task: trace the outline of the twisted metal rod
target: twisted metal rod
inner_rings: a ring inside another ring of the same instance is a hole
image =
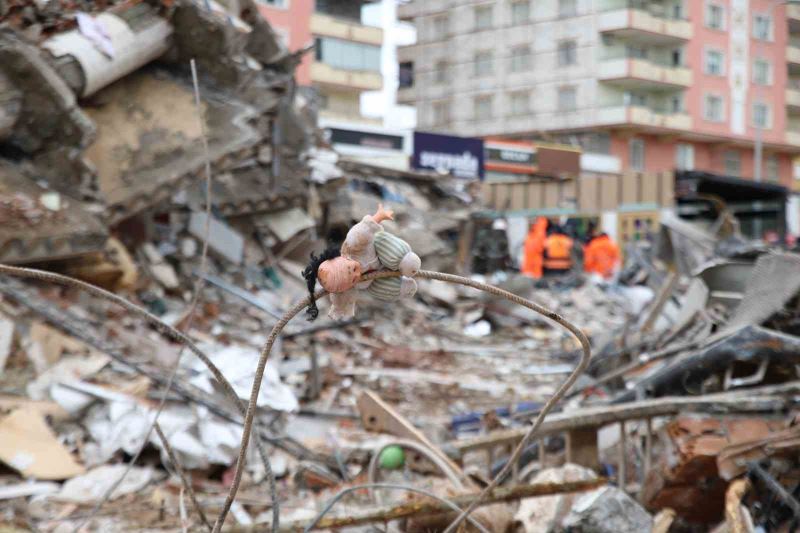
[[[421,494],[444,504],[456,512],[460,512],[461,508],[453,502],[428,490],[400,484],[380,482],[375,484],[371,482],[346,488],[341,491],[331,498],[308,526],[305,527],[304,533],[308,533],[313,530],[330,510],[346,495],[352,492],[364,489],[382,489],[399,490]],[[476,529],[482,533],[489,533],[486,527],[472,517],[467,517],[467,519]]]
[[[505,466],[492,481],[466,509],[447,528],[448,533],[458,526],[467,517],[509,473],[527,445],[532,441],[538,429],[546,416],[574,383],[588,365],[591,354],[589,340],[581,330],[560,315],[536,303],[497,287],[460,276],[432,271],[419,271],[415,277],[440,281],[467,286],[501,297],[530,309],[557,323],[566,329],[578,339],[583,349],[583,353],[579,363],[557,391],[545,404],[529,430],[517,446]],[[287,323],[311,302],[311,296],[306,296],[285,313],[273,328],[262,350],[258,364],[244,423],[244,429],[234,477],[226,500],[214,526],[214,533],[219,533],[237,493],[240,485],[249,438],[251,432],[256,402],[259,393],[264,370],[274,342]],[[361,281],[390,277],[399,277],[401,273],[394,271],[378,271],[361,276]],[[318,299],[328,294],[323,289],[314,294],[314,299]]]

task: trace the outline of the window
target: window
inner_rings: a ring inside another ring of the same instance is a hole
[[[510,67],[510,72],[521,72],[529,70],[531,66],[531,56],[529,47],[524,45],[512,48],[511,54]]]
[[[705,73],[710,75],[723,76],[725,69],[725,57],[723,52],[719,50],[707,49],[705,53]]]
[[[492,28],[492,6],[490,5],[476,6],[474,10],[475,18],[475,28],[479,30]]]
[[[446,82],[447,80],[448,66],[446,61],[442,60],[436,62],[434,70],[434,83],[441,84]]]
[[[372,71],[380,71],[380,46],[376,46],[333,38],[319,37],[316,40],[315,55],[316,59],[332,67],[345,70]]]
[[[563,41],[558,44],[558,65],[561,66],[573,65],[577,63],[577,46],[575,40]]]
[[[433,124],[436,126],[440,126],[448,124],[450,120],[450,107],[449,102],[433,102]]]
[[[512,24],[523,24],[529,21],[530,15],[530,7],[529,0],[521,0],[523,1],[516,0],[511,5],[511,18]]]
[[[432,25],[432,36],[434,40],[439,40],[443,39],[447,36],[449,29],[449,18],[445,15],[440,15],[433,18]]]
[[[712,29],[721,30],[725,30],[725,9],[722,5],[710,2],[706,2],[705,19],[705,26]]]
[[[626,52],[626,57],[634,59],[647,59],[648,55],[648,48],[644,46],[638,46],[629,44],[625,46]]]
[[[577,106],[576,89],[573,85],[559,88],[558,93],[558,110],[565,111],[575,110]]]
[[[288,0],[257,0],[257,3],[268,6],[277,8],[286,9],[288,6]]]
[[[474,116],[476,120],[486,120],[492,117],[492,96],[480,96],[474,98]]]
[[[684,19],[684,12],[682,0],[672,5],[672,17],[677,20],[681,20]]]
[[[726,150],[723,155],[725,173],[732,176],[739,177],[741,174],[741,155],[739,151],[733,150]]]
[[[672,67],[680,67],[684,65],[683,58],[683,49],[679,48],[672,50],[670,55],[671,63]]]
[[[676,144],[676,168],[679,170],[694,170],[694,146],[690,144]]]
[[[629,165],[632,170],[642,172],[645,168],[645,144],[643,139],[629,139]]]
[[[647,94],[627,91],[623,95],[623,102],[625,106],[647,106],[648,101]]]
[[[704,103],[704,118],[709,121],[716,122],[722,122],[724,119],[724,105],[723,98],[718,95],[711,95],[709,94],[705,96]]]
[[[767,41],[772,39],[772,20],[770,16],[762,13],[756,13],[753,17],[753,38]]]
[[[559,0],[559,12],[558,10],[559,17],[569,17],[577,15],[577,0]]]
[[[525,114],[529,112],[529,93],[525,91],[520,91],[511,93],[510,102],[510,112],[512,115]]]
[[[414,62],[399,62],[398,78],[398,82],[399,88],[406,88],[413,87],[414,83]]]
[[[493,66],[492,53],[489,51],[482,51],[475,54],[474,65],[474,75],[477,77],[491,75],[493,71]]]
[[[767,59],[756,58],[753,63],[753,83],[760,85],[771,85],[772,81],[771,68],[771,64]]]
[[[766,159],[766,167],[765,176],[768,181],[777,182],[779,181],[779,161],[777,155],[773,154],[769,154]]]
[[[683,99],[683,95],[677,94],[670,97],[669,102],[669,109],[671,113],[684,113]]]
[[[757,102],[753,104],[753,126],[759,128],[771,128],[771,114],[769,105],[763,102]]]

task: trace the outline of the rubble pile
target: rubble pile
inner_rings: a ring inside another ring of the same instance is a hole
[[[482,216],[475,185],[436,175],[392,170],[339,158],[314,127],[314,102],[294,85],[293,69],[300,57],[285,50],[249,1],[227,10],[216,2],[72,2],[73,4],[5,2],[0,44],[0,263],[33,267],[101,286],[145,309],[149,315],[79,286],[0,273],[0,531],[164,531],[203,529],[219,515],[234,479],[244,417],[243,403],[249,399],[260,355],[273,326],[309,293],[303,271],[311,256],[344,239],[350,227],[382,203],[395,212],[382,228],[407,242],[427,270],[460,273],[544,305],[580,327],[592,342],[592,362],[554,412],[548,414],[506,479],[471,516],[469,531],[793,531],[798,527],[800,488],[798,416],[800,330],[800,256],[743,240],[726,212],[710,231],[664,213],[656,240],[630,249],[619,281],[599,282],[577,273],[558,282],[538,282],[517,273],[504,256],[514,256]],[[325,317],[331,303],[321,298],[319,320],[290,320],[271,351],[255,406],[255,445],[248,447],[243,480],[223,531],[265,531],[280,517],[280,531],[392,525],[402,531],[443,530],[506,465],[534,419],[580,359],[580,343],[552,321],[524,307],[468,287],[419,278],[416,296],[385,303],[359,290],[356,316],[339,322]],[[277,481],[273,492],[263,452]],[[199,75],[197,103],[191,63]]]

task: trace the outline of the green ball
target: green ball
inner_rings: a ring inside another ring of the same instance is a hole
[[[403,448],[397,445],[393,445],[385,448],[380,454],[379,461],[381,468],[393,470],[402,467],[405,461],[405,454]]]

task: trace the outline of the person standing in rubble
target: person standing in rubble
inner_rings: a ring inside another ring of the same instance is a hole
[[[596,274],[607,280],[612,278],[619,268],[620,262],[620,249],[606,233],[602,232],[598,235],[592,237],[585,247],[584,252],[584,272],[591,274]]]
[[[548,235],[544,243],[543,266],[544,274],[550,276],[561,276],[567,274],[572,270],[573,264],[573,259],[572,255],[574,243],[573,239],[566,235],[561,227],[557,225],[548,226]]]
[[[524,243],[523,252],[523,258],[521,270],[523,274],[536,279],[540,279],[543,274],[543,255],[548,223],[546,217],[538,217],[530,227],[529,232]]]

